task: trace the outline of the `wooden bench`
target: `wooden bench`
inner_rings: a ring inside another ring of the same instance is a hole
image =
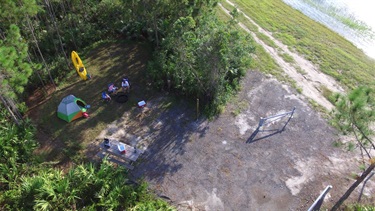
[[[134,168],[131,164],[136,161],[139,157],[144,151],[139,149],[137,149],[131,146],[116,140],[110,140],[109,143],[110,147],[106,147],[104,144],[104,140],[101,144],[100,142],[100,146],[103,150],[104,151],[98,153],[98,156],[102,158],[107,154],[108,155],[112,155],[109,157],[109,161],[122,165],[128,168],[128,169],[132,169]],[[125,152],[126,153],[122,154],[118,147],[119,145],[123,145]],[[125,161],[120,161],[123,160]]]

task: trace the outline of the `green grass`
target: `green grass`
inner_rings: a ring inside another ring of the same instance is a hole
[[[323,96],[334,105],[335,104],[335,100],[334,93],[329,89],[323,85],[321,85],[320,88],[321,91]]]
[[[283,58],[284,61],[290,63],[290,64],[294,64],[295,62],[294,58],[288,54],[286,53],[279,53],[279,56]]]
[[[307,74],[306,71],[299,66],[295,66],[297,72],[303,75],[306,75]]]
[[[273,40],[272,40],[266,35],[260,32],[258,32],[257,31],[256,36],[260,39],[267,45],[274,48],[278,48],[278,47]]]
[[[310,99],[308,100],[311,107],[315,110],[319,112],[324,118],[329,119],[329,112],[326,108],[319,104],[315,101],[312,99]]]
[[[225,7],[228,11],[232,11],[237,8],[233,6],[228,3],[226,3],[228,2],[224,0],[220,2],[224,8]]]
[[[291,84],[295,87],[295,82],[285,74],[285,73],[272,57],[268,54],[262,46],[258,44],[253,40],[249,40],[255,48],[255,51],[252,56],[253,59],[250,65],[249,69],[256,70],[262,72],[266,74],[270,74],[274,76],[280,81],[287,82]],[[217,14],[223,21],[228,21],[232,18],[228,15],[223,11],[219,8],[217,8]],[[241,23],[247,23],[246,26],[249,30],[253,31],[257,31],[257,27],[251,23],[247,19],[242,16]],[[229,10],[233,9],[233,7],[223,1],[222,4],[225,7]],[[275,45],[272,40],[267,37],[269,40],[264,41],[271,45]],[[230,9],[226,7],[229,5]]]
[[[231,113],[233,116],[238,116],[238,115],[249,107],[249,103],[247,101],[243,101],[239,99],[238,98],[238,97],[235,98],[233,97],[235,105],[235,109],[232,110]]]
[[[263,28],[271,32],[273,36],[289,46],[289,48],[303,55],[304,57],[320,67],[321,71],[335,78],[338,82],[351,89],[359,85],[367,85],[371,87],[375,87],[375,61],[367,56],[362,51],[345,39],[329,29],[305,16],[287,5],[280,0],[261,0],[257,1],[237,0],[231,1],[243,12],[253,19],[259,25]]]

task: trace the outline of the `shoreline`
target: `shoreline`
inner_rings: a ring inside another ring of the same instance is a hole
[[[307,1],[283,0],[283,2],[291,7],[296,10],[299,11],[311,19],[325,26],[331,30],[337,33],[351,43],[356,46],[364,52],[368,56],[375,60],[375,26],[372,26],[373,23],[362,20],[359,19],[359,11],[354,12],[352,8],[343,1],[338,5],[332,2],[324,2],[321,4],[317,4],[317,2],[311,1]]]

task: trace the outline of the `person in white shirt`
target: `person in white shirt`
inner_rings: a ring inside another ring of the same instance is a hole
[[[130,86],[129,82],[127,78],[123,78],[121,86],[122,86],[124,92],[125,91],[129,91]]]

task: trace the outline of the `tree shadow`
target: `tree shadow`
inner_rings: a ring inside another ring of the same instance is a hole
[[[128,111],[107,129],[117,132],[123,130],[122,135],[116,136],[118,140],[134,147],[145,151],[134,164],[135,168],[129,172],[132,180],[137,180],[145,178],[162,183],[165,175],[172,175],[177,172],[183,167],[183,163],[178,162],[176,157],[186,153],[186,146],[191,140],[191,135],[204,136],[208,128],[204,125],[205,119],[196,120],[195,112],[190,105],[183,100],[179,100],[171,96],[166,96],[162,92],[158,95],[146,100],[147,104],[146,108],[150,110],[142,118],[138,115],[143,113],[142,109],[136,107]],[[111,131],[105,136],[98,138],[87,153],[94,155],[98,154],[102,150],[98,147],[98,143],[102,143],[105,137],[111,139]]]
[[[145,152],[141,155],[139,159],[135,164],[135,168],[131,172],[132,179],[136,180],[143,178],[150,180],[161,182],[166,174],[173,174],[183,167],[183,164],[177,161],[176,157],[186,153],[186,146],[191,140],[192,133],[199,136],[204,136],[207,129],[203,123],[206,120],[202,119],[197,121],[193,109],[183,100],[177,100],[172,97],[167,97],[161,93],[158,95],[148,100],[147,106],[150,110],[141,120],[139,116],[143,110],[136,108],[128,112],[128,116],[129,120],[126,124],[125,133],[121,141],[141,149],[145,149]]]
[[[275,135],[279,133],[283,132],[283,130],[266,130],[268,131],[260,130],[255,130],[246,142],[247,144],[251,143],[267,138]],[[270,134],[265,135],[256,139],[254,139],[259,132],[268,132],[271,131],[276,131]]]

